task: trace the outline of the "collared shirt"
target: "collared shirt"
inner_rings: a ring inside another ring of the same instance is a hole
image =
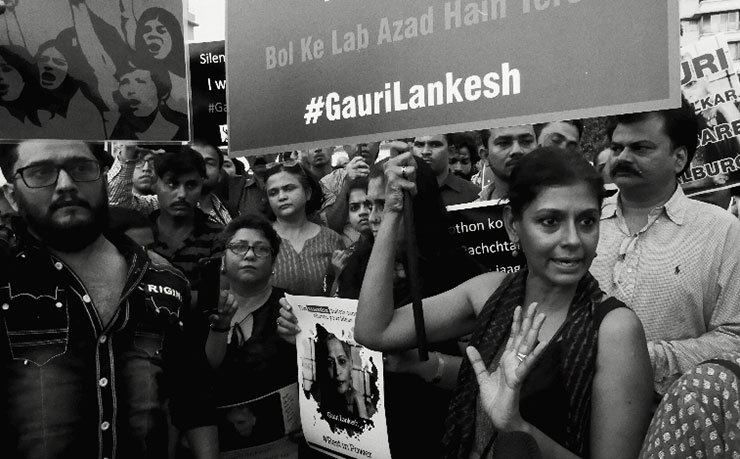
[[[712,205],[688,199],[679,186],[665,205],[651,210],[646,227],[630,235],[619,201],[619,193],[605,200],[602,210],[599,245],[591,270],[604,292],[621,300],[636,312],[644,327],[654,371],[656,391],[663,393],[676,378],[700,362],[728,350],[740,348],[740,223],[730,213]]]
[[[198,334],[197,325],[187,308],[190,292],[186,279],[173,268],[152,263],[143,250],[124,237],[105,235],[126,259],[129,268],[117,311],[108,325],[103,326],[89,294],[74,271],[23,231],[19,231],[19,241],[10,258],[4,260],[0,272],[0,425],[3,433],[3,454],[15,458],[120,458],[168,457],[168,409],[176,423],[183,429],[214,424],[211,394],[203,369],[207,367],[203,352],[191,344]]]
[[[470,182],[457,176],[451,172],[448,172],[447,176],[440,186],[440,191],[444,205],[446,206],[471,202],[475,201],[478,197],[479,189],[477,186]]]
[[[232,220],[231,215],[226,207],[216,195],[212,194],[210,196],[211,206],[211,210],[206,214],[210,222],[225,226]],[[200,203],[198,203],[198,208],[201,208]]]
[[[170,247],[160,239],[157,222],[160,212],[156,211],[151,214],[153,232],[155,241],[151,249],[161,255],[176,267],[181,270],[190,283],[193,292],[198,292],[200,285],[200,279],[199,260],[219,256],[223,249],[222,245],[219,240],[219,236],[224,226],[209,221],[205,213],[196,208],[195,213],[193,230],[179,247]]]

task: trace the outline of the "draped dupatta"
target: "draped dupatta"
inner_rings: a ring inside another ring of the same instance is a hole
[[[598,325],[594,319],[595,306],[604,297],[596,281],[588,272],[579,282],[560,335],[563,342],[562,374],[564,379],[563,383],[569,395],[568,406],[567,442],[563,446],[582,457],[588,457],[591,388],[595,370],[595,365]],[[478,318],[470,343],[480,351],[483,360],[487,368],[508,339],[515,308],[520,305],[526,307],[523,303],[528,271],[525,267],[518,272],[508,275],[486,303]],[[457,386],[449,409],[443,441],[445,459],[468,459],[474,439],[478,383],[469,361],[464,359],[459,373]]]

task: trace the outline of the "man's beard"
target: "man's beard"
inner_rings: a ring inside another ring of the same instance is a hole
[[[108,216],[107,193],[103,187],[103,198],[97,207],[93,207],[87,202],[76,197],[69,197],[63,198],[51,205],[45,215],[39,215],[33,207],[27,204],[22,195],[18,195],[19,212],[31,232],[43,243],[54,250],[70,253],[81,251],[99,238],[108,225]],[[87,208],[92,210],[92,220],[87,222],[79,222],[71,226],[67,225],[60,225],[52,219],[51,214],[61,206],[74,205]]]

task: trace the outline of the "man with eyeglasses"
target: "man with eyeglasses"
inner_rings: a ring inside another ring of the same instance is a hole
[[[155,169],[154,164],[157,155],[165,152],[162,150],[154,151],[129,144],[119,143],[116,147],[120,150],[115,162],[108,173],[108,182],[109,200],[112,205],[134,209],[148,215],[160,208],[156,192],[156,184],[158,173]],[[225,200],[221,200],[215,193],[219,179],[219,174],[223,158],[216,147],[200,141],[192,143],[192,148],[202,156],[206,164],[206,175],[204,179],[198,204],[212,222],[223,225],[227,224],[236,213],[237,206],[233,206]],[[146,192],[146,185],[151,181],[151,192]],[[138,182],[144,182],[144,187],[139,186]],[[259,211],[255,208],[253,212]]]
[[[0,427],[3,433],[3,453],[15,458],[108,457],[168,457],[168,412],[177,425],[187,433],[196,457],[217,457],[215,431],[203,353],[193,345],[194,322],[188,307],[190,293],[186,279],[172,267],[154,263],[143,249],[124,236],[107,230],[108,209],[101,146],[82,142],[28,141],[0,146],[0,166],[8,181],[3,190],[19,216],[11,222],[18,241],[0,267]]]

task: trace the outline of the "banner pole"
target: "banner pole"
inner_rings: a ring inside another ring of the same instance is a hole
[[[409,284],[411,292],[412,304],[417,341],[417,345],[420,361],[427,361],[429,358],[427,348],[427,344],[422,304],[422,297],[419,282],[418,251],[415,234],[413,207],[413,199],[407,190],[404,194],[404,227],[406,246]]]

